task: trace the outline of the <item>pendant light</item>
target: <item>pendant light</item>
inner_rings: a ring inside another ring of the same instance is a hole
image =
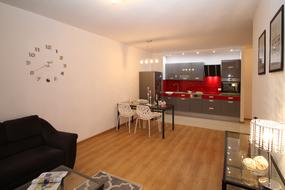
[[[151,57],[149,58],[142,59],[138,62],[141,64],[148,64],[159,63],[159,60],[157,59],[153,59],[152,54],[151,48],[149,48],[149,44],[150,46],[152,42],[152,40],[148,40],[147,42],[146,40],[146,49],[150,49],[151,55]]]

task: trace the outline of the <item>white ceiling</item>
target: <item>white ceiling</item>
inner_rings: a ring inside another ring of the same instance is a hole
[[[0,0],[2,2],[48,17],[55,19],[60,21],[121,42],[129,44],[156,52],[174,51],[194,49],[207,49],[212,48],[242,46],[251,44],[252,27],[252,19],[259,0],[124,0],[124,2],[119,4],[112,4],[110,0]],[[153,40],[150,47],[147,47],[145,40]]]

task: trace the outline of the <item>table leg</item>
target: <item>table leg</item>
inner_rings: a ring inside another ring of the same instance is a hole
[[[165,117],[164,119],[165,115],[164,116],[165,112],[163,111],[162,111],[162,139],[166,138],[165,137]]]
[[[117,122],[118,120],[117,126],[117,130],[119,130],[120,126],[120,120],[119,111],[117,111]]]
[[[134,118],[134,116],[133,115],[131,121],[133,124]]]
[[[172,106],[172,129],[174,132],[174,106]]]

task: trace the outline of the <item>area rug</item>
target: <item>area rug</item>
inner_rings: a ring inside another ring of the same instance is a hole
[[[141,185],[127,180],[113,175],[106,172],[101,171],[96,174],[97,175],[92,176],[95,182],[100,184],[104,183],[104,190],[142,190],[143,188]],[[90,183],[90,181],[86,181],[75,189],[79,190],[90,190],[94,184]]]

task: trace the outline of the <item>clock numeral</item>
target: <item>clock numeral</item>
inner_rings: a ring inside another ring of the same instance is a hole
[[[47,77],[46,82],[50,83],[48,82],[51,82],[49,78],[48,79]]]
[[[30,65],[31,63],[32,62],[27,60],[26,63],[26,65]]]
[[[54,81],[57,81],[58,78],[56,77],[54,77]]]
[[[35,57],[37,55],[34,53],[30,52],[29,55],[31,57]]]
[[[62,60],[63,60],[63,56],[59,56],[59,59]]]
[[[59,73],[63,76],[64,76],[64,72]]]
[[[40,48],[36,47],[35,46],[35,51],[38,52],[40,52]]]
[[[47,61],[47,63],[48,65],[53,64],[53,61]]]
[[[45,49],[49,49],[49,50],[53,48],[51,47],[53,46],[49,45],[44,46],[47,48]]]
[[[41,79],[41,77],[37,77],[37,81],[40,81]]]
[[[66,68],[67,68],[67,64],[63,64],[63,67]]]
[[[57,52],[55,53],[58,53],[58,49],[54,50]]]
[[[30,71],[30,75],[34,75],[35,73],[35,71]]]

